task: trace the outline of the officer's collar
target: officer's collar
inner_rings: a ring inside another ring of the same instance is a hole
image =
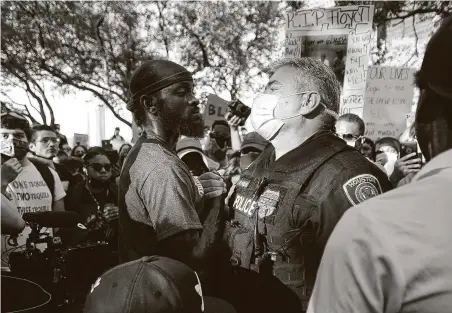
[[[275,156],[274,147],[273,149],[269,166],[273,165],[273,171],[278,172],[290,172],[297,171],[304,168],[308,168],[316,164],[323,162],[326,157],[329,157],[331,151],[338,151],[342,149],[346,146],[346,143],[331,132],[327,131],[323,131],[318,133],[317,133],[302,144],[296,148],[284,155],[279,159],[275,161]]]

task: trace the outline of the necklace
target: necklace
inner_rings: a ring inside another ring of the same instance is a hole
[[[100,204],[93,194],[89,188],[89,186],[86,186],[86,188],[88,191],[90,195],[95,202],[97,206],[97,211],[100,212],[101,210],[101,206]],[[109,198],[108,197],[109,193],[108,187],[106,191],[106,195],[105,199]]]

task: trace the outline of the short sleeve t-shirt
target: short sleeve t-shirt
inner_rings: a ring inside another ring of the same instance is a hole
[[[125,262],[137,259],[143,256],[155,254],[157,243],[174,235],[190,229],[198,230],[202,228],[195,206],[198,195],[198,189],[188,168],[167,145],[148,135],[150,137],[141,137],[130,152],[124,164],[119,183],[119,250],[121,262]]]
[[[53,169],[49,168],[53,176],[55,183],[55,189],[52,194],[41,175],[33,163],[31,163],[24,167],[15,180],[8,185],[7,190],[7,196],[16,206],[21,216],[25,213],[45,211],[51,211],[53,202],[64,198],[66,194],[60,179],[57,173]],[[7,241],[9,236],[2,234],[2,266],[7,266],[9,254],[17,248],[17,252],[21,246],[25,245],[27,238],[31,230],[28,226],[18,236],[17,241],[18,247],[10,246]],[[37,248],[45,249],[46,245],[41,243]],[[52,229],[44,229],[43,230],[52,233]],[[53,193],[56,199],[53,199]]]

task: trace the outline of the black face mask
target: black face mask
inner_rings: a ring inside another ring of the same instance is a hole
[[[245,154],[240,157],[240,167],[243,171],[244,170],[253,162],[259,157],[260,153],[261,152],[250,152],[246,154]]]
[[[89,181],[90,186],[93,188],[105,188],[109,186],[110,180],[102,180],[90,178]]]
[[[2,141],[1,144],[1,150],[2,158],[15,158],[19,160],[21,160],[27,155],[28,151],[28,142],[23,141],[16,139],[11,140],[13,141]]]

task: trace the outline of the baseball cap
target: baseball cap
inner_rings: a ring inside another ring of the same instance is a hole
[[[181,262],[161,256],[148,256],[115,267],[104,273],[93,285],[85,303],[84,313],[214,313],[236,313],[235,309],[227,302],[217,298],[203,297],[201,285],[197,273]]]
[[[244,139],[241,146],[241,151],[242,151],[246,148],[252,147],[262,151],[265,149],[269,142],[267,141],[260,135],[256,132],[251,132],[244,136]]]
[[[444,19],[436,32],[432,36],[427,45],[421,68],[418,74],[418,83],[422,89],[427,83],[431,89],[438,94],[446,98],[452,99],[452,81],[450,77],[452,70],[452,58],[450,57],[452,54],[452,16]]]
[[[179,158],[181,159],[186,155],[190,153],[196,153],[200,155],[205,165],[208,169],[218,169],[220,165],[216,162],[208,157],[203,153],[202,146],[200,140],[196,138],[185,137],[180,139],[176,145],[176,152]]]

